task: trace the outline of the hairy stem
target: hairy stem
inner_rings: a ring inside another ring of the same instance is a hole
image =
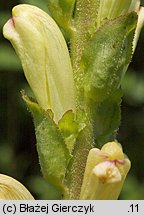
[[[75,31],[74,30],[71,40],[71,54],[73,67],[74,77],[76,87],[77,107],[77,113],[83,113],[83,117],[85,118],[86,129],[82,130],[76,141],[75,146],[73,150],[73,157],[71,161],[69,166],[67,175],[66,180],[69,190],[69,197],[64,198],[71,199],[79,199],[80,192],[84,174],[86,162],[89,150],[94,146],[93,129],[89,113],[89,108],[84,98],[83,81],[83,75],[84,71],[80,67],[80,63],[83,51],[86,45],[88,40],[89,40],[96,30],[96,20],[99,3],[99,1],[95,0],[77,0],[75,11],[73,17],[73,23]]]

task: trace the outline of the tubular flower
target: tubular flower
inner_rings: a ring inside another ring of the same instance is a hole
[[[116,142],[109,142],[103,146],[101,150],[94,148],[90,150],[87,161],[81,192],[80,199],[90,199],[103,200],[103,199],[107,200],[114,199],[114,200],[118,198],[120,192],[126,176],[130,168],[130,162],[123,152],[120,144]]]
[[[122,15],[124,15],[129,12],[135,11],[138,15],[138,21],[133,44],[133,51],[135,50],[136,46],[139,36],[141,29],[144,23],[144,11],[143,7],[140,7],[140,0],[106,0],[102,0],[99,7],[97,21],[97,27],[100,27],[103,22],[105,22],[106,19],[110,19],[108,20],[114,19]]]
[[[13,178],[6,175],[0,174],[0,200],[34,200],[33,196],[30,193],[22,184]]]
[[[141,30],[144,24],[144,7],[140,7],[139,11],[138,12],[138,20],[137,27],[135,33],[135,35],[133,43],[133,50],[135,50],[139,37]]]
[[[34,6],[22,4],[21,5],[15,6],[12,11],[12,17],[5,25],[3,29],[4,36],[11,42],[21,60],[25,75],[32,89],[39,104],[44,110],[51,109],[54,114],[54,120],[57,122],[67,110],[75,110],[74,93],[74,88],[72,68],[67,46],[62,34],[54,20],[50,16],[40,9]]]
[[[99,8],[97,22],[99,26],[100,24],[103,20],[107,18],[108,20],[113,19],[119,16],[126,14],[128,12],[134,11],[138,12],[140,5],[140,0],[104,0],[100,1],[100,6]]]

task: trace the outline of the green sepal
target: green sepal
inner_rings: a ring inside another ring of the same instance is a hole
[[[73,12],[75,4],[75,0],[46,0],[48,5],[48,8],[52,16],[60,27],[63,29],[65,34],[66,34],[66,38],[69,38],[71,33],[72,27],[72,22],[71,24]]]
[[[84,50],[81,62],[81,68],[84,72],[84,82],[83,84],[86,98],[90,98],[97,102],[101,102],[103,101],[119,88],[122,79],[126,71],[131,59],[132,55],[132,46],[134,35],[134,31],[136,27],[137,19],[137,15],[134,11],[130,13],[120,17],[113,20],[108,20],[103,26],[99,28],[91,39],[88,43]]]
[[[23,94],[23,98],[32,114],[34,121],[36,135],[38,155],[42,173],[45,179],[49,181],[63,192],[65,191],[65,189],[64,180],[67,166],[71,157],[71,156],[67,147],[64,141],[64,139],[58,127],[48,113],[52,114],[49,111],[45,112],[39,105]]]

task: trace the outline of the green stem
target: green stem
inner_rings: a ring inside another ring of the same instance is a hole
[[[90,149],[92,148],[94,144],[93,141],[89,127],[86,127],[80,134],[75,144],[75,147],[73,153],[73,157],[70,163],[67,174],[66,179],[66,183],[68,187],[69,191],[68,197],[64,197],[64,199],[71,199],[78,200],[80,195],[83,178],[86,163],[88,154]]]
[[[80,67],[80,63],[83,51],[86,45],[88,40],[89,40],[96,30],[96,22],[97,12],[99,4],[99,0],[77,0],[76,7],[73,19],[73,23],[75,31],[73,33],[71,40],[71,54],[74,74],[74,78],[76,87],[77,107],[77,114],[82,113],[83,117],[85,119],[86,126],[84,130],[82,130],[76,141],[75,146],[73,152],[73,157],[70,163],[66,177],[66,182],[68,186],[69,190],[69,196],[63,199],[79,199],[83,177],[85,169],[86,162],[89,151],[94,145],[93,133],[93,129],[89,113],[89,108],[84,98],[83,83],[83,75],[84,71]]]

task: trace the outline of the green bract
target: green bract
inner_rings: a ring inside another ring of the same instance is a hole
[[[33,116],[34,120],[36,134],[37,144],[37,149],[41,168],[44,178],[53,184],[57,187],[62,191],[64,192],[64,179],[68,163],[71,156],[66,145],[63,137],[59,129],[55,123],[51,118],[48,111],[47,113],[39,107],[39,105],[29,99],[27,96],[23,95],[23,99],[24,99],[27,105]]]
[[[83,54],[80,67],[82,68],[84,76],[83,77],[83,85],[86,93],[85,93],[87,97],[91,97],[94,101],[100,102],[111,96],[119,87],[122,79],[126,71],[131,59],[132,55],[132,46],[137,20],[137,15],[133,12],[125,16],[106,22],[94,35],[87,44],[87,46],[84,51]]]

